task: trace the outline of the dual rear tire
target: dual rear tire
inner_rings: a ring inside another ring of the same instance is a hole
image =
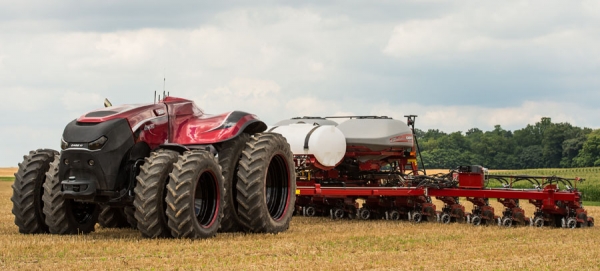
[[[251,136],[244,136],[234,139],[229,143],[230,149],[221,149],[220,162],[210,153],[203,151],[189,151],[180,156],[174,166],[167,185],[167,194],[166,198],[168,223],[172,237],[193,239],[214,237],[221,224],[225,226],[222,231],[242,230],[246,232],[267,233],[277,233],[287,230],[293,213],[295,198],[295,171],[292,154],[287,142],[280,134],[264,133]]]
[[[221,169],[215,157],[210,153],[203,151],[186,151],[173,166],[173,172],[169,175],[170,179],[167,185],[167,192],[166,201],[167,207],[166,214],[168,218],[168,226],[173,237],[194,239],[207,238],[214,236],[219,228],[223,214],[222,208],[224,203],[224,192],[223,178],[221,173]]]
[[[239,162],[237,189],[237,213],[239,217],[239,221],[245,231],[261,233],[277,233],[287,230],[294,211],[296,185],[295,178],[295,167],[292,154],[289,145],[283,136],[273,133],[255,134],[246,144]]]

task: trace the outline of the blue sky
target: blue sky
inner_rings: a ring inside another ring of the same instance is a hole
[[[600,1],[302,1],[172,1],[60,1],[20,1],[16,3],[0,2],[0,91],[3,99],[0,166],[15,166],[29,150],[42,147],[58,149],[62,130],[69,121],[88,111],[101,107],[105,96],[115,104],[152,102],[154,90],[163,91],[163,76],[171,95],[192,99],[208,113],[242,110],[254,113],[270,124],[284,118],[307,115],[386,115],[400,118],[407,114],[419,114],[417,126],[423,130],[434,128],[448,132],[463,131],[475,127],[489,131],[497,124],[512,131],[534,123],[544,116],[581,127],[600,128],[600,76]]]

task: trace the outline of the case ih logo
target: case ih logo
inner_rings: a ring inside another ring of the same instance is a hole
[[[412,143],[413,141],[413,137],[412,135],[404,134],[406,135],[402,135],[390,138],[389,141],[390,143],[399,142],[405,142]]]
[[[82,148],[84,147],[84,143],[71,143],[70,146],[72,148]]]

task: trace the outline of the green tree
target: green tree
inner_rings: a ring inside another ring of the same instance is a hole
[[[587,139],[583,145],[582,149],[578,154],[573,160],[573,165],[579,167],[600,166],[600,129],[598,129],[593,131],[587,135]]]

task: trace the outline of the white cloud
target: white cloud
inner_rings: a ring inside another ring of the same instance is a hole
[[[322,116],[326,115],[331,112],[337,107],[334,103],[330,103],[329,101],[323,101],[318,99],[314,97],[297,97],[299,98],[294,98],[286,102],[285,107],[286,111],[291,112],[295,112],[297,116]]]
[[[50,90],[39,88],[20,87],[10,87],[2,90],[2,94],[0,95],[3,105],[0,111],[13,112],[34,112],[42,110],[52,106],[56,96],[59,92],[54,90]]]
[[[61,101],[64,108],[70,111],[74,111],[78,112],[82,114],[88,111],[102,107],[105,98],[96,93],[90,93],[70,91],[66,91],[61,97]]]
[[[433,18],[412,20],[399,23],[395,26],[382,52],[387,55],[400,58],[412,58],[460,61],[488,61],[489,63],[509,61],[519,63],[523,58],[545,64],[564,63],[568,65],[576,65],[582,62],[595,63],[600,59],[597,49],[600,44],[600,37],[597,33],[597,27],[582,27],[578,24],[589,19],[581,19],[582,13],[587,13],[590,3],[584,3],[583,7],[572,3],[549,1],[514,1],[489,4],[466,5],[458,11],[451,14]],[[592,17],[588,23],[598,25],[600,20]],[[592,60],[581,59],[581,55],[592,58]]]
[[[423,130],[432,129],[439,129],[446,132],[465,131],[471,128],[479,128],[485,131],[492,130],[495,125],[501,125],[504,129],[513,130],[524,128],[527,124],[533,124],[540,121],[542,117],[550,117],[553,122],[567,122],[580,127],[592,127],[596,125],[585,116],[600,115],[600,109],[592,108],[580,108],[577,104],[546,101],[541,102],[527,101],[511,107],[488,108],[481,106],[438,106],[415,104],[408,104],[392,105],[385,103],[374,105],[371,112],[375,115],[385,115],[400,119],[404,119],[403,115],[414,114],[418,115],[416,127]],[[572,113],[576,110],[577,114]]]
[[[0,91],[4,104],[2,112],[16,115],[3,121],[4,128],[22,124],[23,134],[43,126],[48,137],[29,138],[30,142],[17,141],[12,133],[5,132],[7,139],[0,149],[15,153],[25,153],[32,147],[54,146],[68,121],[88,111],[102,106],[102,99],[107,96],[114,104],[152,102],[152,91],[163,89],[163,76],[166,76],[166,90],[173,95],[195,100],[200,107],[213,114],[236,110],[254,113],[270,124],[283,119],[299,116],[364,115],[388,115],[400,119],[406,114],[418,114],[417,126],[424,129],[437,128],[447,131],[465,130],[474,127],[487,130],[497,123],[508,129],[518,129],[547,115],[555,121],[569,121],[578,126],[600,127],[597,106],[600,88],[597,70],[600,57],[599,10],[597,1],[570,2],[546,1],[451,2],[443,1],[427,6],[409,1],[400,4],[372,2],[349,2],[342,8],[326,3],[284,5],[267,3],[236,6],[222,4],[207,11],[189,3],[184,7],[174,3],[169,3],[171,18],[132,15],[120,24],[104,25],[122,19],[105,6],[85,5],[95,16],[72,16],[72,5],[66,3],[53,4],[51,9],[30,10],[28,5],[5,7],[16,17],[0,18]],[[0,165],[9,164],[21,155],[0,158]],[[170,24],[179,18],[185,18],[177,24]]]

